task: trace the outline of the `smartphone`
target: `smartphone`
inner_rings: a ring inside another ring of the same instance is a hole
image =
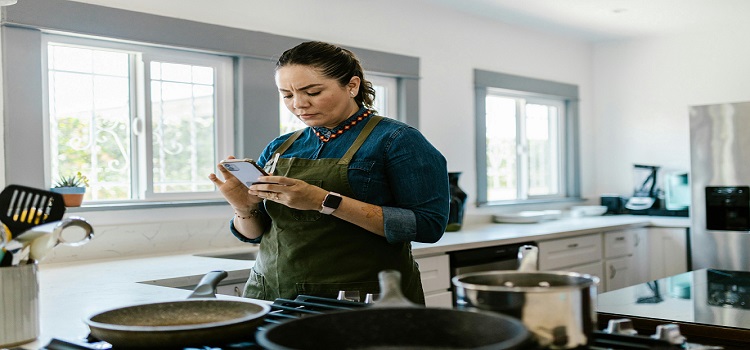
[[[261,168],[254,160],[245,158],[247,159],[227,159],[220,162],[221,165],[230,172],[244,184],[248,187],[254,184],[261,183],[266,183],[264,182],[259,182],[258,179],[261,176],[268,176],[268,173]]]

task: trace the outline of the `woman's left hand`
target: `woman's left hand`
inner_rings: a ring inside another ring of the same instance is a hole
[[[281,176],[264,176],[257,179],[261,183],[256,183],[249,187],[249,193],[265,199],[271,201],[279,203],[291,208],[301,210],[320,210],[323,201],[328,192],[322,188],[309,184],[304,181],[292,178]]]

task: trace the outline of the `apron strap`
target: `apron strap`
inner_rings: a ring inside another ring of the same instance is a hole
[[[343,157],[339,160],[338,164],[349,164],[353,156],[359,149],[375,127],[383,117],[379,116],[372,116],[368,122]],[[283,154],[304,131],[306,129],[300,129],[290,136],[274,153],[278,153]]]
[[[372,116],[368,122],[360,133],[357,138],[337,164],[342,165],[348,165],[354,155],[359,149],[365,141],[377,124],[381,121],[382,117],[380,116]]]
[[[274,152],[272,153],[278,153],[283,154],[304,131],[305,130],[304,128],[298,130],[293,134]]]

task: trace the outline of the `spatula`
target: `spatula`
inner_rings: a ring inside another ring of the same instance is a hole
[[[48,222],[61,220],[65,212],[65,207],[62,196],[58,193],[38,189],[19,185],[8,185],[0,194],[0,221],[7,226],[13,238],[33,227]]]

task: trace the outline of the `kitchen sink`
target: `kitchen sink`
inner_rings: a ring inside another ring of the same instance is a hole
[[[227,271],[228,275],[226,278],[219,282],[216,289],[217,294],[236,296],[242,296],[242,292],[244,291],[244,286],[250,274],[250,269]],[[191,276],[187,276],[137,282],[139,283],[171,288],[176,288],[188,290],[194,290],[204,275],[193,275]]]
[[[250,251],[221,252],[217,253],[197,254],[195,256],[215,258],[229,259],[238,260],[247,260],[252,261],[256,260],[258,253],[257,249]]]

